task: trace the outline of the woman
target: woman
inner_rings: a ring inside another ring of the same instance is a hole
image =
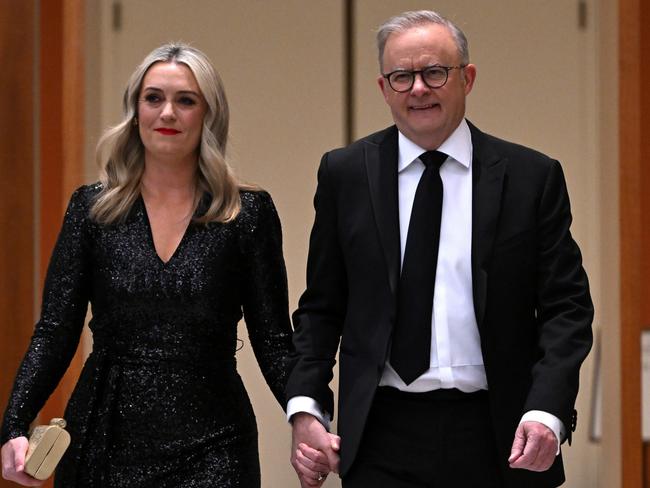
[[[29,426],[65,371],[77,347],[89,301],[92,308],[93,347],[65,413],[72,442],[56,473],[55,487],[260,487],[255,416],[235,365],[237,324],[243,313],[257,361],[273,393],[282,405],[287,359],[291,349],[286,280],[279,219],[269,194],[239,183],[224,159],[230,115],[222,83],[204,53],[182,44],[167,44],[151,52],[131,76],[124,98],[125,119],[102,136],[97,151],[101,170],[100,183],[79,188],[73,195],[47,272],[41,316],[18,374],[2,425],[2,454],[5,476],[26,486],[37,483],[22,471]]]

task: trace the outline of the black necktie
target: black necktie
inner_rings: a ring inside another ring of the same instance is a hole
[[[429,369],[430,357],[433,301],[440,232],[443,197],[443,187],[439,169],[448,156],[436,151],[428,151],[419,157],[426,167],[418,184],[413,203],[399,285],[397,311],[397,319],[393,336],[390,363],[401,378],[408,385]]]

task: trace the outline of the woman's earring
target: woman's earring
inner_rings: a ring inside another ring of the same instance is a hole
[[[133,126],[138,126],[138,121],[137,117],[134,117],[132,121]]]

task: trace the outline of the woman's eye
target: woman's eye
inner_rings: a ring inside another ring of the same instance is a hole
[[[156,104],[154,103],[158,103],[162,100],[161,99],[158,95],[151,93],[146,95],[145,95],[144,99],[147,103]]]
[[[193,98],[189,97],[181,97],[178,101],[181,105],[190,106],[192,106],[196,104],[196,102]]]

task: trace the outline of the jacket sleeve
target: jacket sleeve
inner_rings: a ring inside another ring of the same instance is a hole
[[[333,416],[334,410],[333,393],[329,385],[333,377],[333,369],[342,331],[347,301],[348,288],[344,260],[339,241],[338,228],[336,184],[329,168],[328,153],[322,158],[318,174],[318,184],[314,200],[315,218],[310,238],[307,268],[307,288],[300,299],[298,308],[292,316],[295,330],[293,340],[296,351],[294,358],[294,367],[287,386],[287,400],[297,396],[306,396],[314,399],[326,411]]]
[[[255,192],[250,217],[250,225],[246,224],[244,246],[246,269],[243,308],[245,320],[250,340],[258,363],[267,383],[280,405],[284,408],[284,391],[287,380],[289,364],[288,358],[293,349],[291,341],[292,329],[289,321],[287,279],[282,248],[282,234],[280,220],[270,195],[264,192]]]
[[[568,438],[575,427],[575,415],[574,406],[578,390],[580,365],[590,350],[592,343],[591,325],[594,311],[589,291],[588,279],[582,265],[581,253],[569,230],[572,219],[565,180],[560,164],[553,160],[548,173],[538,208],[537,319],[538,346],[541,352],[540,358],[532,367],[532,384],[524,410],[543,410],[556,416],[565,424]]]

